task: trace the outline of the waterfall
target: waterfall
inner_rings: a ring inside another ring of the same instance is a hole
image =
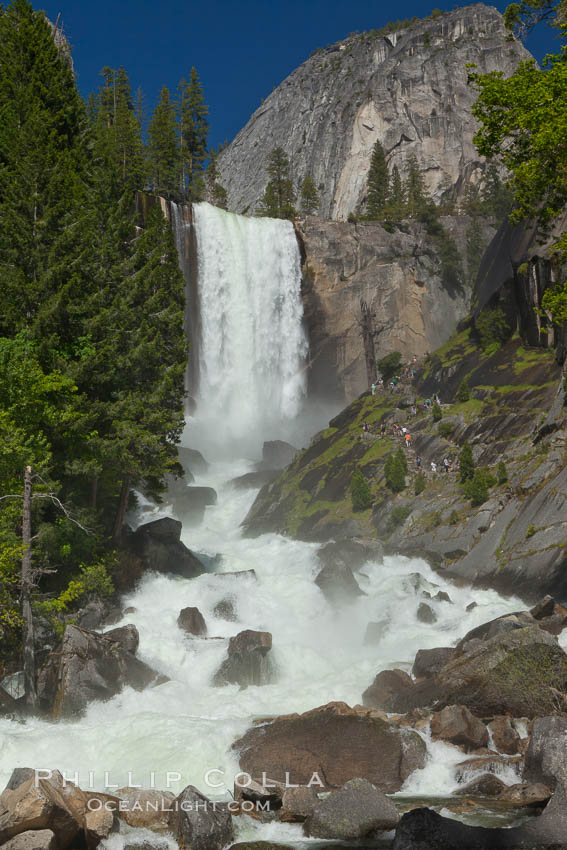
[[[250,218],[226,212],[204,202],[193,206],[193,217],[197,251],[198,345],[193,344],[190,357],[198,359],[197,416],[191,425],[191,442],[222,448],[233,454],[238,450],[254,451],[263,439],[286,438],[286,426],[299,415],[306,390],[305,361],[308,345],[303,323],[300,255],[293,227],[289,221],[262,218]]]

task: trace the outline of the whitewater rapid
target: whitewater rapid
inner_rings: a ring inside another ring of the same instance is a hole
[[[81,785],[138,784],[179,790],[192,783],[210,796],[227,797],[239,767],[231,746],[256,717],[303,711],[333,700],[359,704],[362,693],[381,669],[398,666],[409,671],[417,649],[451,644],[476,625],[521,606],[517,599],[503,600],[496,592],[454,587],[437,575],[421,560],[390,556],[382,563],[368,562],[356,576],[366,595],[338,611],[331,608],[313,581],[318,569],[317,546],[270,534],[251,540],[242,538],[239,525],[256,493],[238,490],[226,482],[251,468],[246,460],[212,465],[209,473],[196,481],[218,489],[218,505],[208,508],[203,525],[182,535],[185,543],[197,552],[222,557],[216,572],[255,571],[256,576],[224,576],[212,573],[191,580],[154,574],[147,575],[138,588],[123,599],[123,606],[136,609],[120,622],[136,624],[140,635],[139,657],[171,679],[165,684],[140,693],[128,688],[108,702],[92,703],[83,719],[54,723],[34,718],[22,724],[0,719],[0,783],[5,782],[16,765],[55,768],[78,775]],[[229,637],[246,628],[271,631],[278,676],[276,684],[239,690],[237,686],[211,687],[211,678],[225,656]],[[404,792],[446,795],[456,787],[454,765],[463,759],[462,751],[444,743],[428,744],[431,757],[426,767],[409,778]],[[209,635],[219,640],[186,637],[175,624],[181,607],[197,606],[206,619]],[[433,625],[419,623],[416,614],[423,590],[445,589],[454,603],[429,601],[440,619]],[[368,647],[362,642],[368,621],[388,620],[388,629],[378,646]],[[225,596],[233,597],[239,621],[230,623],[214,616],[213,607]],[[135,518],[140,522],[163,515],[164,511],[146,503]],[[478,605],[471,613],[464,610],[474,597]],[[207,773],[214,769],[214,786],[208,784]]]

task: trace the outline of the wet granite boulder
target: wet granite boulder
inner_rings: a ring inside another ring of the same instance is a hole
[[[220,686],[231,684],[238,684],[242,689],[252,685],[264,685],[273,681],[275,671],[269,655],[272,648],[272,637],[270,633],[251,630],[246,630],[229,639],[228,656],[213,678],[213,685]]]
[[[169,814],[169,829],[178,843],[180,850],[221,850],[233,841],[234,836],[231,816],[225,805],[209,800],[193,786],[187,786],[174,801],[171,807],[173,811]]]
[[[339,840],[344,841],[362,839],[378,831],[388,831],[394,829],[400,820],[395,805],[375,785],[364,779],[354,778],[319,802],[305,822],[303,831],[312,838]]]

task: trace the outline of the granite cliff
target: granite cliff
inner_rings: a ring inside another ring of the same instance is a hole
[[[414,154],[436,201],[448,194],[460,199],[468,182],[477,180],[484,166],[471,141],[476,128],[470,109],[476,94],[467,84],[467,65],[474,62],[479,72],[501,71],[508,76],[529,53],[507,30],[497,9],[478,3],[449,13],[437,13],[401,28],[352,35],[337,44],[315,51],[309,59],[287,77],[264,101],[230,145],[222,153],[219,160],[220,181],[228,190],[229,210],[252,213],[268,182],[264,170],[266,157],[275,146],[283,146],[291,160],[296,191],[307,172],[320,188],[320,216],[344,221],[364,198],[371,151],[377,139],[383,144],[391,167],[395,164],[405,176],[409,158]]]

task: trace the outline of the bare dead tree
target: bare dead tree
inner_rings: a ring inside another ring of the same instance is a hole
[[[374,383],[377,379],[377,372],[374,339],[376,315],[374,309],[370,307],[362,296],[360,299],[360,314],[357,321],[359,327],[362,335],[368,385]]]

